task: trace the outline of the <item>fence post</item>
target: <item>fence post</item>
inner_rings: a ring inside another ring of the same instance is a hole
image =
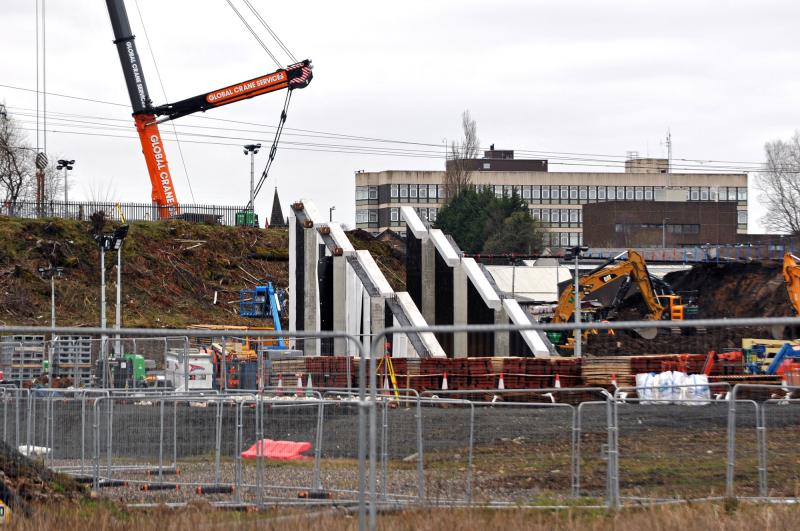
[[[768,495],[768,480],[767,457],[767,446],[766,439],[767,435],[766,424],[766,403],[760,406],[756,402],[756,418],[757,434],[758,456],[759,478],[759,495],[765,499]]]
[[[610,510],[618,508],[620,504],[618,488],[618,464],[617,459],[618,455],[617,440],[617,405],[615,399],[609,398],[607,401],[607,420],[608,438],[607,442],[608,446],[607,473],[607,508]]]
[[[575,499],[579,497],[580,469],[580,447],[581,425],[581,409],[583,404],[581,402],[577,408],[573,408],[572,442],[572,495]]]
[[[726,474],[726,496],[729,498],[734,498],[734,478],[735,456],[736,419],[736,397],[738,385],[736,385],[731,391],[728,414],[728,430]]]
[[[313,479],[313,490],[318,491],[322,490],[321,479],[321,450],[323,442],[324,416],[324,399],[320,399],[318,414],[316,434]]]
[[[222,435],[222,426],[223,404],[221,400],[217,400],[216,423],[216,435],[215,462],[215,485],[219,485],[221,478],[221,457]]]
[[[421,397],[417,394],[416,420],[417,424],[417,467],[418,495],[419,503],[424,503],[425,493],[424,470],[424,457],[423,453],[424,449],[423,445]]]
[[[159,437],[159,483],[163,483],[163,467],[164,433],[164,413],[165,407],[163,394],[159,403],[159,420],[160,424]],[[177,463],[175,463],[175,468],[177,468]]]
[[[469,401],[470,411],[469,441],[468,456],[467,493],[467,503],[472,504],[472,494],[473,468],[474,462],[473,458],[474,438],[475,410],[474,402]]]

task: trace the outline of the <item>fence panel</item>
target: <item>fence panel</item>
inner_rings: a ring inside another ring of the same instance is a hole
[[[759,491],[760,496],[788,498],[800,498],[800,459],[798,455],[798,443],[800,436],[800,400],[785,398],[792,395],[788,389],[776,388],[771,395],[776,396],[761,405],[764,431],[763,450],[762,458],[764,467],[763,480],[763,490]],[[799,392],[794,388],[794,395]]]
[[[704,404],[684,402],[660,403],[648,403],[639,399],[628,399],[616,403],[615,412],[617,436],[619,494],[622,501],[686,499],[716,497],[724,497],[726,484],[728,400],[710,401]],[[752,422],[750,434],[755,438],[756,431]],[[749,420],[753,422],[755,417],[751,415]]]

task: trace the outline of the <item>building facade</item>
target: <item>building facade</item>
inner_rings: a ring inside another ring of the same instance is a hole
[[[474,186],[491,188],[498,197],[516,192],[527,204],[531,216],[540,220],[546,231],[544,245],[551,247],[565,247],[583,243],[583,205],[621,200],[647,203],[667,199],[680,199],[690,203],[726,201],[734,202],[736,206],[736,231],[743,234],[747,232],[747,174],[695,173],[669,173],[666,159],[632,159],[626,162],[624,172],[549,172],[546,161],[528,161],[515,167],[538,167],[541,171],[526,169],[496,170],[510,159],[485,157],[476,163],[471,178]],[[424,220],[434,223],[444,200],[444,185],[445,171],[390,171],[360,172],[355,174],[356,226],[375,234],[391,229],[401,234],[405,231],[400,215],[400,206],[413,206]],[[489,151],[487,156],[497,152]]]
[[[658,201],[654,202],[612,201],[600,204],[588,204],[583,206],[584,232],[584,243],[591,247],[676,247],[712,245],[726,245],[738,243],[738,200],[718,201]]]

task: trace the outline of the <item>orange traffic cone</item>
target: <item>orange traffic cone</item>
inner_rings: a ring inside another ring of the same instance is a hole
[[[504,378],[503,373],[500,373],[498,385],[498,390],[503,390],[505,389]]]
[[[279,396],[283,396],[283,391],[282,386],[283,388],[282,374],[279,374],[277,385],[277,393],[275,393]]]
[[[554,387],[557,388],[561,388],[561,384],[559,374],[556,374],[555,377],[555,382]]]
[[[303,396],[303,390],[302,375],[301,373],[297,373],[297,385],[296,394],[295,396],[299,397]]]
[[[441,389],[444,390],[448,390],[448,387],[447,374],[445,371],[444,374]]]
[[[612,374],[611,380],[611,384],[615,389],[618,388],[617,378],[615,374]]]

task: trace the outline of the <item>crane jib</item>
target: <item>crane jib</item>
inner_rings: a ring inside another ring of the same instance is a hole
[[[286,71],[280,71],[270,74],[212,92],[206,95],[206,102],[216,105],[224,104],[230,100],[254,96],[266,91],[274,90],[287,87],[288,81]]]

